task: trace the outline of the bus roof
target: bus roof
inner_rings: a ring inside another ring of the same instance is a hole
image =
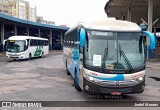
[[[132,31],[141,31],[141,28],[135,23],[127,21],[112,19],[114,18],[106,18],[108,19],[99,20],[87,23],[85,23],[81,22],[77,24],[77,25],[72,28],[69,29],[67,33],[75,29],[76,27],[81,26],[88,29],[98,30],[115,31],[129,32]]]
[[[45,38],[36,37],[30,36],[12,36],[7,39],[9,40],[22,40],[31,39],[44,40],[49,40]]]
[[[109,30],[122,31],[140,31],[141,29],[137,24],[132,22],[119,20],[113,19],[109,19],[108,17],[108,19],[97,21],[89,23],[87,23],[88,27],[85,28],[101,29]]]

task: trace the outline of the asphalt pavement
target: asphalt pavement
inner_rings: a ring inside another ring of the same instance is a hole
[[[126,105],[128,101],[152,101],[150,102],[156,101],[160,102],[160,60],[158,59],[147,60],[146,73],[146,86],[144,92],[141,94],[132,94],[120,96],[112,97],[114,96],[106,96],[105,98],[98,95],[96,96],[87,95],[82,92],[79,92],[75,90],[74,85],[73,78],[70,76],[66,74],[65,66],[64,66],[63,62],[63,58],[62,51],[53,51],[48,55],[44,57],[46,58],[36,58],[29,61],[25,60],[21,61],[11,61],[3,55],[0,55],[0,101],[64,101],[68,103],[68,101],[74,102],[72,103],[77,105],[76,101],[80,102],[78,103],[89,101],[99,101],[85,108],[90,110],[93,109],[108,109],[103,107],[101,108],[89,108],[92,106],[98,105],[100,100],[101,101],[111,101],[114,103],[110,103],[110,106],[116,107],[118,105],[123,105],[124,101],[126,101]],[[48,109],[52,110],[53,108],[36,108],[37,110],[41,110]],[[74,109],[72,108],[66,107],[68,108],[59,108],[54,108],[55,109]],[[137,109],[142,109],[142,108],[136,108],[132,107],[128,109],[134,110]],[[142,107],[147,110],[151,109],[151,107]],[[126,110],[126,108],[122,108],[118,107],[119,110]],[[101,106],[107,105],[103,102]],[[77,109],[78,110],[82,108],[78,107],[73,110]],[[156,108],[154,108],[154,110],[159,110]],[[113,108],[113,110],[117,109],[116,108]],[[115,103],[114,102],[118,102],[117,104]]]

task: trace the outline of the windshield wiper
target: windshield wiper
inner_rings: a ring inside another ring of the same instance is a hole
[[[106,56],[107,58],[108,56],[108,40],[107,43],[107,49],[106,47],[104,51],[106,51],[104,53],[102,66],[102,72],[103,70],[105,67]]]
[[[120,59],[121,57],[122,56],[126,64],[129,69],[130,72],[134,71],[133,70],[133,68],[130,62],[125,54],[123,50],[121,50],[121,47],[119,43],[119,45],[120,51],[119,49],[120,55]]]

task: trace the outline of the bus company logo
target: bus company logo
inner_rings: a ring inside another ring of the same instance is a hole
[[[115,81],[115,85],[120,85],[120,82],[119,81]]]
[[[11,102],[2,102],[2,107],[12,107],[12,106]]]
[[[110,72],[109,70],[109,73],[122,74],[126,73],[124,72],[126,71],[120,71],[122,70],[118,71],[120,70],[113,71],[115,70],[111,70]]]

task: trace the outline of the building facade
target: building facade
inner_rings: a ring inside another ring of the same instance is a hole
[[[36,6],[30,5],[29,2],[22,0],[0,0],[0,12],[11,16],[14,17],[22,19],[31,21],[36,22],[37,20],[37,13]]]
[[[5,1],[7,0],[0,0],[0,13],[9,14],[9,9],[8,11],[9,8],[9,4]]]
[[[44,20],[42,16],[37,16],[37,22],[44,24],[52,25],[55,26],[55,22],[46,20]]]

